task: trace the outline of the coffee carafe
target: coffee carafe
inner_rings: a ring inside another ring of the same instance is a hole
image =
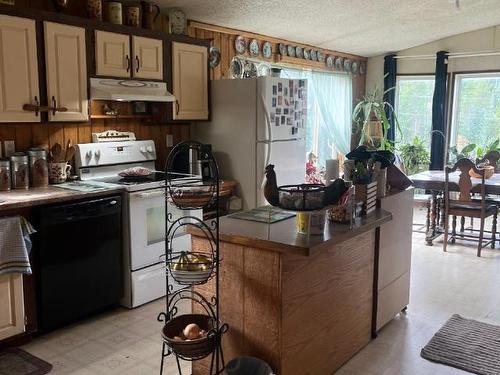
[[[153,29],[154,22],[155,22],[160,13],[160,9],[158,5],[152,3],[147,1],[141,1],[142,15],[142,27],[151,30]]]

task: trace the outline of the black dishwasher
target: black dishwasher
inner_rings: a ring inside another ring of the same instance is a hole
[[[39,331],[48,331],[69,323],[108,306],[118,303],[123,294],[122,215],[121,197],[115,196],[91,200],[74,203],[41,207],[38,213],[38,234],[34,254],[34,269],[37,285],[37,306]]]

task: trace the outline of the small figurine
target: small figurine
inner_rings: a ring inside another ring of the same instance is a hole
[[[266,180],[263,188],[264,192],[264,196],[269,203],[273,206],[279,206],[279,194],[277,182],[276,174],[274,170],[274,165],[270,164],[270,165],[266,166],[265,171]]]

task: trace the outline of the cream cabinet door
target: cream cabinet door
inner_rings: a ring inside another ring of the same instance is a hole
[[[44,22],[46,71],[47,79],[47,95],[49,106],[63,107],[68,110],[64,112],[57,112],[49,111],[49,121],[84,121],[88,120],[87,70],[86,63],[85,29],[83,28],[48,22]]]
[[[0,276],[0,340],[22,333],[25,329],[24,318],[23,280],[21,274],[5,274]]]
[[[33,112],[23,110],[23,104],[39,104],[39,86],[35,21],[30,19],[0,15],[0,122],[40,122],[40,115]]]
[[[163,80],[163,44],[162,40],[133,36],[132,37],[132,47],[134,59],[133,60],[133,77],[139,78]]]
[[[182,120],[203,120],[208,119],[208,52],[206,47],[197,45],[173,42],[172,49],[173,93],[176,99],[173,110],[173,119]]]
[[[95,31],[95,47],[96,69],[96,74],[99,75],[121,77],[130,77],[131,64],[130,45],[130,38],[128,35],[99,31]]]

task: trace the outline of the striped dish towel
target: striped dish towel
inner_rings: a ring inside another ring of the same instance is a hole
[[[19,216],[0,218],[0,274],[13,273],[17,273],[32,274],[31,267],[29,260],[29,253],[31,249],[31,245],[30,234],[34,233],[35,231],[31,224],[24,218]]]

